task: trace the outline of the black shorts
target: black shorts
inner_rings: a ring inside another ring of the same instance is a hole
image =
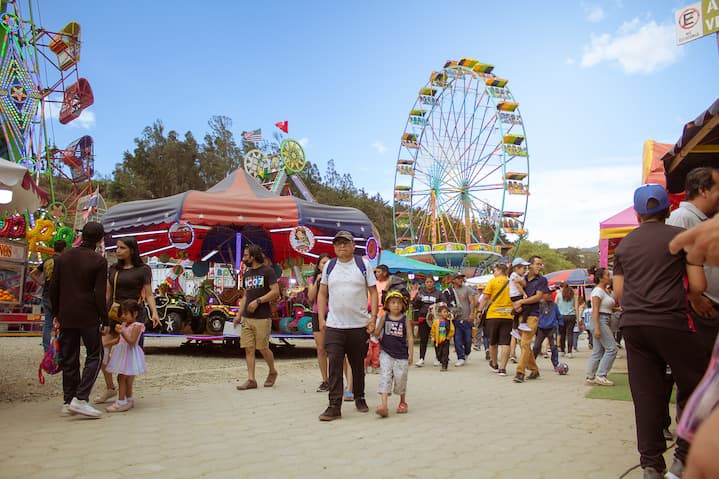
[[[505,346],[510,345],[512,325],[512,319],[496,319],[498,318],[490,319],[489,318],[484,322],[485,333],[489,340],[491,346],[498,345]]]
[[[312,329],[313,333],[320,332],[318,313],[313,312],[311,313],[310,313],[312,320]]]

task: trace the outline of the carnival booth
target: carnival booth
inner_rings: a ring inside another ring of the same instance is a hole
[[[285,288],[297,290],[304,280],[303,267],[314,264],[320,253],[333,253],[332,240],[337,231],[347,230],[355,237],[356,254],[365,255],[372,259],[378,255],[380,243],[372,224],[364,213],[354,208],[322,205],[292,196],[281,196],[266,189],[252,176],[242,169],[235,171],[218,184],[206,191],[190,191],[164,198],[128,202],[111,207],[102,220],[106,232],[105,243],[107,250],[112,251],[118,239],[128,236],[136,236],[142,256],[157,256],[166,254],[171,258],[194,261],[193,271],[206,270],[210,262],[229,265],[241,276],[241,251],[248,244],[259,245],[278,273],[289,271],[280,281]],[[279,309],[280,314],[304,317],[306,310],[296,311],[293,304]],[[293,325],[282,322],[285,318],[278,318],[277,331],[291,332]],[[217,334],[224,329],[216,321],[210,331]],[[302,333],[311,333],[303,322]]]
[[[638,221],[632,206],[631,206],[600,222],[600,266],[606,268],[612,264],[614,251],[621,240],[631,231],[638,226]],[[664,165],[662,158],[671,148],[672,144],[660,143],[650,139],[645,141],[643,148],[642,163],[642,185],[651,183],[665,185]],[[683,192],[679,195],[670,195],[673,204],[677,206],[683,197]]]
[[[685,124],[680,139],[661,157],[666,173],[666,187],[670,194],[682,193],[684,189],[684,181],[688,172],[695,168],[704,166],[719,167],[719,98],[711,106],[692,121]]]
[[[32,313],[32,306],[25,307],[25,288],[28,254],[28,246],[25,240],[31,226],[26,219],[48,199],[49,194],[35,184],[26,167],[0,158],[0,211],[4,211],[0,233],[0,334],[23,334],[41,326],[42,319],[39,310]]]

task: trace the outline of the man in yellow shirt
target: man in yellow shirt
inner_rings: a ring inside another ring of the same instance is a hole
[[[509,293],[507,272],[508,268],[506,264],[499,263],[494,266],[494,278],[490,279],[484,289],[479,302],[479,318],[487,308],[486,320],[484,327],[485,333],[489,339],[490,347],[490,367],[501,376],[506,376],[506,366],[509,359],[509,346],[511,338],[513,315],[513,308]],[[498,364],[498,346],[501,346],[501,356]]]

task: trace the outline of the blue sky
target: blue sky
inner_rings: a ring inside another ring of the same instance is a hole
[[[681,46],[674,45],[674,11],[691,3],[687,0],[667,1],[546,2],[424,1],[304,2],[188,1],[102,2],[86,0],[61,1],[33,0],[35,22],[54,32],[73,19],[82,25],[82,56],[78,71],[92,84],[96,103],[72,124],[52,126],[57,145],[63,145],[86,133],[95,138],[96,170],[108,176],[145,127],[158,120],[182,134],[189,130],[201,141],[211,115],[230,116],[237,140],[242,131],[259,128],[269,137],[276,121],[289,120],[290,136],[303,142],[307,157],[324,172],[329,159],[334,159],[339,173],[350,173],[356,185],[391,201],[400,138],[417,93],[433,70],[440,69],[446,60],[469,56],[494,65],[496,75],[506,78],[522,112],[530,155],[530,196],[527,220],[530,240],[547,242],[552,246],[592,246],[598,243],[598,222],[631,204],[632,191],[640,183],[642,144],[647,138],[674,144],[686,122],[697,116],[718,97],[719,59],[716,36],[706,37]]]

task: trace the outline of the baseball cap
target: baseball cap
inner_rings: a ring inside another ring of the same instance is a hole
[[[634,193],[634,210],[639,214],[643,215],[656,213],[669,208],[670,204],[667,192],[660,184],[646,184],[636,189]],[[648,202],[652,199],[657,201],[658,205],[653,208],[648,208]]]
[[[466,276],[465,274],[461,272],[456,272],[452,277],[452,279],[461,278],[467,277]]]
[[[333,239],[333,244],[336,240],[341,239],[345,239],[351,242],[354,242],[354,238],[352,234],[353,233],[343,230],[338,232],[337,232]]]
[[[512,267],[515,267],[520,265],[527,266],[531,264],[522,258],[520,257],[516,257],[512,262]]]

